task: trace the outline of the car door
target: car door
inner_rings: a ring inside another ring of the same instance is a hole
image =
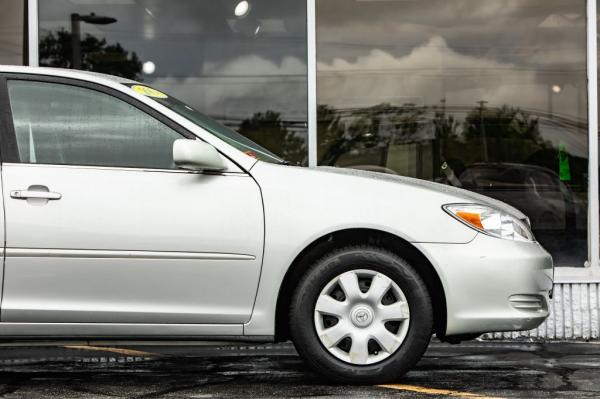
[[[229,160],[227,170],[221,173],[201,173],[176,170],[172,157],[172,141],[191,135],[145,105],[109,88],[73,80],[11,75],[6,80],[4,96],[9,105],[9,125],[2,139],[2,176],[3,198],[6,208],[6,256],[1,321],[35,323],[163,323],[236,324],[249,320],[259,279],[264,233],[262,202],[259,188],[252,178]]]

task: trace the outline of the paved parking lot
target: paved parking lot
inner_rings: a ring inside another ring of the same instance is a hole
[[[133,346],[127,343],[107,344],[95,342],[65,343],[58,346],[36,345],[0,346],[0,397],[9,398],[256,398],[314,397],[349,398],[431,398],[442,397],[489,398],[520,398],[600,397],[600,344],[584,343],[490,343],[473,341],[457,346],[433,343],[423,359],[413,371],[393,384],[386,386],[337,386],[329,384],[306,369],[291,345],[233,346],[210,347],[194,345],[155,345]]]

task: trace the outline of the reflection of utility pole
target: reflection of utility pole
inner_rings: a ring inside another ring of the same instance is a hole
[[[447,144],[446,140],[450,134],[445,130],[447,129],[446,120],[446,98],[440,99],[441,107],[441,112],[439,120],[434,125],[434,137],[431,142],[433,150],[433,166],[435,171],[439,167],[442,173],[446,175],[451,184],[455,185],[455,182],[451,181],[446,172],[447,164],[444,160],[446,151]],[[434,177],[437,177],[437,170]],[[442,177],[441,173],[440,177]]]
[[[81,38],[80,25],[81,21],[91,24],[101,25],[105,25],[117,22],[115,18],[103,16],[98,16],[93,13],[86,15],[81,15],[74,12],[71,16],[71,35],[72,57],[72,63],[71,67],[74,69],[81,69],[82,64],[81,43]]]
[[[553,119],[553,94],[552,85],[549,85],[548,88],[548,111],[549,119]]]
[[[483,120],[483,113],[485,106],[488,102],[483,100],[477,101],[477,102],[480,106],[480,128],[482,136],[482,149],[483,161],[487,162],[489,159],[488,155],[487,140],[484,121]]]

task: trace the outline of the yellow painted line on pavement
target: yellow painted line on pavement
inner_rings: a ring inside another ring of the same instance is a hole
[[[469,398],[482,399],[502,399],[473,393],[442,389],[431,388],[412,385],[398,384],[385,384],[383,385],[377,385],[377,387],[405,391],[407,391],[432,395],[439,395],[451,397]]]
[[[129,356],[135,356],[152,357],[161,356],[156,353],[142,351],[123,348],[105,347],[100,346],[78,345],[68,345],[63,348],[81,350],[96,351],[107,352],[119,354]]]

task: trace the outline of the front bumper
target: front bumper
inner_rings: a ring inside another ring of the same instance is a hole
[[[444,288],[447,308],[446,336],[490,332],[529,330],[539,326],[548,316],[549,295],[553,287],[553,264],[551,256],[537,243],[527,243],[500,239],[479,233],[469,244],[416,243],[416,247],[423,252],[437,270]]]

